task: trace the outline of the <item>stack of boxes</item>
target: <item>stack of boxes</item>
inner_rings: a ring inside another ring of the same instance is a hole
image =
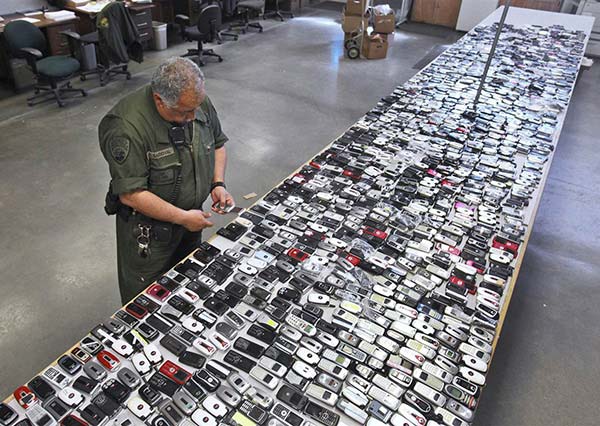
[[[373,31],[369,33],[368,29],[371,13],[368,9],[368,4],[367,0],[347,0],[343,11],[342,22],[342,28],[345,34],[344,41],[345,42],[351,39],[358,39],[362,38],[362,55],[368,59],[380,59],[385,58],[387,54],[388,46],[395,29],[395,17],[393,11],[388,15],[377,14],[377,10],[374,10],[373,17]]]

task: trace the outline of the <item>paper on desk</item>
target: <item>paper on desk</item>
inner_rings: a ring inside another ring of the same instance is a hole
[[[56,21],[72,19],[76,18],[76,16],[74,12],[68,11],[59,11],[55,12],[46,12],[44,15],[47,19]]]
[[[34,23],[40,22],[40,20],[38,19],[26,17],[21,18],[11,19],[11,21],[25,21],[33,24]]]
[[[104,2],[100,3],[96,3],[94,4],[90,3],[83,6],[81,6],[77,7],[77,9],[85,12],[94,13],[100,12],[105,6],[109,4],[109,2]]]

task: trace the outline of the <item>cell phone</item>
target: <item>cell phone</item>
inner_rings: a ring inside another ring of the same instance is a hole
[[[227,363],[247,373],[249,373],[256,364],[256,362],[246,357],[238,352],[231,350],[225,355],[224,360]]]
[[[179,389],[179,385],[172,380],[162,374],[157,372],[151,376],[148,380],[148,385],[153,389],[171,397],[173,396],[175,392]]]
[[[263,354],[265,352],[266,348],[256,343],[250,341],[240,336],[234,343],[234,348],[241,352],[246,354],[254,358],[260,358]]]
[[[180,355],[178,359],[182,364],[195,368],[201,368],[206,361],[205,357],[199,354],[192,352],[186,350]]]
[[[296,391],[295,389],[290,386],[283,384],[277,393],[277,399],[297,410],[302,411],[304,407],[308,402],[308,398],[300,392]]]
[[[128,313],[132,315],[139,320],[139,319],[143,319],[148,313],[148,312],[144,307],[140,306],[133,302],[129,304],[125,307],[125,308],[127,312]]]
[[[274,341],[277,336],[278,335],[274,332],[259,326],[254,323],[247,331],[248,335],[257,339],[265,343],[270,344]]]

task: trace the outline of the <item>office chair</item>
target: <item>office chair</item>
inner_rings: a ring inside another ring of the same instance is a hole
[[[50,57],[47,53],[47,44],[46,39],[41,30],[31,23],[24,21],[14,21],[8,23],[4,30],[4,36],[10,55],[16,58],[24,58],[36,77],[37,82],[34,87],[34,96],[27,99],[28,106],[32,106],[50,100],[55,100],[60,107],[64,107],[64,95],[68,93],[80,93],[83,97],[87,96],[86,90],[73,88],[69,79],[75,75],[80,69],[80,62],[72,56],[62,56],[54,55]],[[68,34],[61,33],[68,37]]]
[[[257,16],[264,14],[265,6],[265,0],[242,0],[237,3],[237,10],[239,15],[241,15],[242,21],[239,25],[235,23],[234,27],[237,29],[240,29],[243,34],[250,28],[256,28],[259,32],[263,32],[263,26],[258,22],[250,22],[250,16],[253,11]]]
[[[278,17],[281,21],[285,21],[283,14],[289,15],[290,18],[294,18],[293,13],[290,11],[284,11],[280,9],[280,0],[272,0],[274,1],[275,9],[271,10],[268,11],[263,14],[263,19],[274,16]]]
[[[212,42],[218,38],[218,29],[222,24],[221,10],[220,6],[216,4],[209,4],[202,8],[199,13],[198,20],[196,25],[190,25],[190,18],[185,15],[176,15],[176,22],[180,28],[180,33],[183,39],[187,41],[197,41],[197,49],[188,49],[188,52],[182,57],[198,56],[197,62],[200,67],[206,65],[202,59],[205,56],[216,57],[220,63],[224,59],[219,55],[215,53],[213,49],[203,49],[203,42]]]
[[[98,64],[95,69],[84,71],[80,73],[81,80],[85,81],[89,75],[97,75],[101,86],[107,85],[113,76],[124,75],[128,81],[133,77],[128,69],[128,64],[129,58],[121,52],[118,55],[110,51],[111,47],[109,43],[101,40],[100,32],[98,30],[84,35],[80,35],[74,32],[69,32],[71,46],[74,52],[82,52],[83,47],[90,44],[94,44],[98,59]],[[98,14],[96,26],[98,29],[98,23],[105,14],[111,13],[110,8],[118,9],[115,13],[120,14],[122,20],[133,22],[127,8],[120,2],[115,2],[108,5],[103,9],[102,14]],[[139,35],[136,28],[131,36],[135,40],[139,40]],[[110,31],[118,31],[122,36],[124,31],[119,27]],[[128,22],[123,23],[121,21],[118,26],[128,25]]]
[[[200,12],[207,5],[213,4],[218,4],[221,9],[221,24],[224,17],[228,17],[232,15],[232,8],[235,8],[235,2],[238,0],[193,0],[194,21],[196,22]],[[221,30],[221,26],[217,26],[217,31],[215,37],[218,44],[222,44],[224,37],[231,37],[234,41],[238,41],[239,35],[237,32],[229,32],[232,28],[229,26]]]

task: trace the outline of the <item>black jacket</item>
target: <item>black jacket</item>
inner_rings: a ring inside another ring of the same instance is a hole
[[[129,13],[122,2],[113,2],[105,7],[98,14],[96,18],[96,24],[99,35],[99,46],[102,58],[101,62],[109,61],[114,64],[127,63],[130,59],[140,63],[143,61],[143,47],[140,42],[138,30]]]

